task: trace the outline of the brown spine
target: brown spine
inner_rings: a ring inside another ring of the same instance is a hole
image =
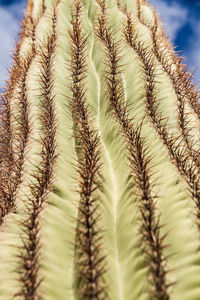
[[[41,101],[40,108],[40,119],[42,127],[42,137],[40,141],[41,145],[41,149],[40,156],[41,160],[35,171],[32,175],[33,179],[33,183],[29,185],[30,191],[30,195],[27,202],[27,219],[22,224],[23,231],[22,246],[20,250],[18,269],[19,277],[19,281],[21,286],[19,291],[14,297],[20,297],[20,299],[31,300],[41,299],[39,288],[43,279],[40,277],[40,252],[41,248],[40,235],[40,225],[41,213],[44,209],[44,205],[51,190],[54,172],[54,167],[57,155],[56,154],[56,122],[54,102],[55,95],[53,93],[54,80],[53,73],[53,62],[56,46],[56,35],[53,30],[53,33],[48,39],[47,43],[44,43],[40,50],[40,63],[41,69],[40,82],[41,92],[40,97]]]
[[[13,66],[10,72],[10,77],[7,83],[6,91],[1,95],[2,105],[0,110],[1,114],[1,135],[0,133],[1,144],[0,148],[1,156],[0,162],[1,168],[1,172],[0,179],[1,177],[0,192],[0,222],[1,224],[7,214],[14,209],[17,189],[21,182],[22,173],[23,169],[25,148],[27,144],[30,127],[28,113],[29,115],[27,95],[27,78],[30,67],[35,55],[35,30],[39,19],[35,24],[31,16],[32,8],[33,6],[31,0],[27,9],[27,15],[21,27],[21,32],[19,36],[19,41],[17,42],[15,52],[13,56]],[[23,41],[26,36],[32,36],[32,47],[30,52],[25,58],[20,57],[20,48]],[[11,116],[12,115],[11,108],[11,99],[13,98],[15,89],[17,90],[17,94],[16,98],[19,108],[18,114],[14,116],[13,122]]]
[[[145,48],[143,44],[137,41],[137,37],[136,35],[131,17],[127,12],[127,24],[125,28],[124,33],[127,42],[130,46],[138,55],[140,59],[145,76],[146,82],[146,105],[148,114],[152,123],[164,144],[165,144],[168,150],[171,159],[184,179],[188,183],[188,188],[194,201],[196,205],[197,211],[197,219],[199,229],[200,227],[200,178],[198,173],[198,169],[194,166],[193,161],[188,159],[188,152],[180,146],[181,142],[180,138],[174,136],[168,132],[167,125],[168,122],[166,118],[162,118],[162,115],[159,111],[159,106],[158,101],[156,98],[155,81],[156,83],[155,66],[153,57],[150,51]]]
[[[45,0],[42,0],[42,13],[43,15],[46,9],[46,7]]]
[[[163,253],[163,242],[164,238],[160,236],[160,229],[159,220],[156,216],[155,200],[152,194],[150,180],[150,163],[151,159],[147,154],[148,150],[145,145],[145,141],[141,137],[141,126],[135,129],[129,116],[125,102],[123,100],[123,88],[121,84],[120,75],[121,72],[120,67],[121,61],[119,48],[119,44],[114,41],[113,35],[108,28],[105,19],[105,9],[103,10],[101,5],[101,13],[98,19],[96,31],[97,36],[102,42],[107,52],[107,63],[108,69],[106,73],[108,96],[109,94],[109,104],[114,113],[115,117],[121,128],[121,131],[125,139],[128,146],[128,157],[130,164],[131,174],[137,187],[138,193],[138,204],[141,215],[142,224],[141,225],[141,232],[143,244],[143,249],[147,262],[149,265],[149,280],[152,286],[151,293],[155,299],[169,299],[168,288],[169,284],[166,283],[165,259]]]
[[[200,167],[199,158],[199,153],[193,148],[194,142],[191,133],[190,123],[188,119],[188,116],[185,112],[185,106],[187,97],[192,91],[191,82],[184,66],[181,62],[181,58],[177,56],[174,52],[172,47],[165,34],[161,28],[159,28],[159,21],[156,13],[154,9],[154,19],[155,21],[153,26],[150,24],[141,21],[141,17],[138,16],[139,21],[143,23],[150,30],[152,38],[153,44],[153,50],[156,57],[162,66],[164,71],[168,76],[172,84],[175,93],[177,98],[178,108],[178,119],[179,127],[181,131],[183,139],[188,150],[189,154],[198,168]],[[167,48],[170,52],[173,60],[170,64],[169,59],[170,61],[169,53],[165,54]],[[160,29],[162,33],[158,34],[158,29]],[[140,2],[138,5],[140,6]]]
[[[79,175],[79,183],[80,187],[79,191],[80,197],[78,218],[77,223],[75,253],[76,251],[77,259],[75,266],[76,270],[77,288],[80,299],[105,299],[105,288],[102,277],[105,271],[104,266],[104,257],[101,253],[101,232],[98,227],[99,214],[98,211],[98,199],[96,193],[99,187],[100,158],[99,141],[98,133],[93,129],[86,97],[85,79],[86,75],[86,57],[85,55],[87,39],[82,32],[81,25],[81,5],[80,1],[75,1],[73,8],[72,25],[72,30],[69,32],[71,41],[71,62],[72,82],[71,89],[73,97],[71,100],[72,112],[74,122],[75,132],[78,143],[78,164],[77,171]]]
[[[25,104],[27,95],[26,90],[26,78],[27,72],[21,64],[19,57],[17,53],[19,52],[20,42],[17,45],[16,52],[14,56],[14,62],[13,67],[10,73],[10,78],[7,82],[7,87],[5,93],[1,95],[2,104],[1,109],[1,163],[1,173],[0,196],[0,223],[2,223],[5,216],[13,209],[15,202],[15,195],[19,180],[18,176],[21,171],[21,162],[16,159],[20,156],[18,152],[14,147],[13,142],[14,138],[13,133],[13,124],[11,116],[11,99],[13,96],[13,92],[16,87],[19,87],[19,93],[18,98],[20,98],[19,102]],[[17,139],[23,143],[24,136],[24,132],[17,131]],[[18,119],[18,125],[24,125],[19,123],[24,121],[22,119]],[[25,81],[23,82],[22,80],[25,76]],[[15,131],[18,128],[14,128]]]

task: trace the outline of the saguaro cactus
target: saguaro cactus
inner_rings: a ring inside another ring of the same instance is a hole
[[[137,300],[152,299],[194,300],[200,299],[200,201],[200,113],[199,94],[192,83],[190,74],[163,31],[160,19],[153,8],[145,0],[76,0],[72,1],[62,0],[29,0],[24,20],[13,57],[13,64],[5,90],[1,97],[0,166],[0,250],[0,299],[23,299],[28,300],[45,299],[90,299]]]

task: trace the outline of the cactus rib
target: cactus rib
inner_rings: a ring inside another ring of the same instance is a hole
[[[22,222],[23,233],[22,246],[20,250],[18,271],[19,273],[19,281],[21,286],[19,291],[15,296],[23,297],[23,299],[39,299],[39,290],[42,280],[40,273],[40,251],[41,247],[40,238],[40,220],[42,211],[48,194],[51,190],[54,171],[54,166],[56,158],[56,143],[55,139],[56,133],[56,120],[54,102],[54,96],[51,91],[54,83],[52,66],[56,43],[56,35],[54,31],[51,36],[49,36],[47,41],[40,50],[40,57],[41,73],[40,77],[41,95],[41,114],[40,118],[42,126],[42,132],[43,136],[41,142],[42,149],[40,154],[41,158],[40,166],[37,166],[36,171],[32,174],[33,182],[30,187],[31,194],[28,199],[27,208],[27,219]]]
[[[81,5],[80,1],[75,1],[73,9],[72,28],[70,35],[72,46],[71,52],[72,58],[71,62],[72,82],[72,91],[73,97],[71,103],[75,126],[75,134],[80,143],[78,151],[78,167],[77,169],[80,179],[79,183],[80,187],[80,194],[79,213],[77,221],[76,241],[75,250],[77,254],[76,270],[78,282],[78,289],[82,299],[101,299],[105,293],[102,284],[102,275],[104,271],[103,261],[105,257],[100,254],[101,242],[102,237],[97,226],[99,217],[98,210],[98,204],[95,192],[99,188],[98,175],[100,168],[100,159],[99,140],[98,133],[93,129],[85,96],[86,91],[84,83],[86,70],[85,55],[85,48],[87,39],[83,34],[81,28]]]
[[[114,40],[111,32],[107,29],[105,11],[104,0],[101,4],[101,14],[98,18],[98,23],[96,31],[98,37],[103,43],[107,51],[108,69],[106,77],[109,99],[109,103],[113,110],[115,117],[121,128],[122,133],[128,145],[128,149],[131,172],[139,192],[138,206],[141,214],[142,222],[141,230],[143,242],[149,246],[144,245],[144,250],[148,262],[153,261],[149,268],[149,271],[151,275],[150,281],[153,286],[152,291],[153,296],[156,299],[170,299],[167,290],[168,284],[166,284],[166,271],[164,267],[163,244],[163,237],[160,237],[159,228],[160,227],[159,222],[155,215],[155,206],[154,199],[152,196],[149,171],[148,172],[150,159],[147,155],[148,150],[145,146],[144,141],[141,137],[141,127],[134,129],[132,122],[128,114],[126,105],[123,101],[123,92],[119,77],[120,71],[119,64],[120,66],[119,45]]]

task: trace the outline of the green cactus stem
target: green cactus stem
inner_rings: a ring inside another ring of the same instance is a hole
[[[188,68],[175,50],[162,28],[162,23],[154,8],[145,0],[74,0],[29,0],[13,57],[13,62],[5,88],[1,96],[0,149],[0,239],[1,246],[0,267],[0,299],[36,300],[40,299],[59,300],[200,300],[200,185],[200,111],[199,92],[194,85]]]

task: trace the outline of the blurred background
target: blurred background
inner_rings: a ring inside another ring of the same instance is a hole
[[[185,57],[185,61],[189,66],[189,67],[194,73],[194,81],[200,88],[200,0],[148,0],[156,8],[160,15],[164,24],[166,31],[177,51],[181,51],[181,55]],[[1,40],[0,47],[0,88],[4,87],[11,61],[12,52],[20,27],[19,22],[22,20],[26,4],[26,0],[0,0],[0,36]]]

